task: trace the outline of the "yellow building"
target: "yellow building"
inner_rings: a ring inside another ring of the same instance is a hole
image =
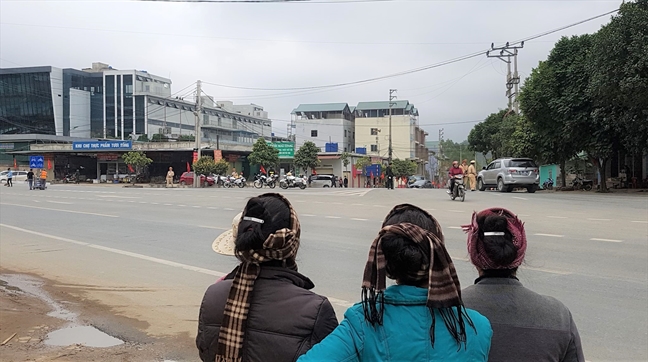
[[[425,137],[427,133],[419,127],[419,117],[418,110],[406,100],[392,101],[391,114],[392,154],[392,159],[407,159],[417,162],[419,166],[418,174],[425,175],[425,165],[428,161],[428,151],[425,145]],[[389,121],[390,109],[388,100],[377,102],[360,102],[355,109],[356,116],[355,121],[355,142],[356,148],[366,148],[368,155],[389,157],[389,138],[390,132]]]

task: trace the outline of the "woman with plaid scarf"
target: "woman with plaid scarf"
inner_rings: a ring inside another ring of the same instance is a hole
[[[487,361],[492,333],[489,321],[476,311],[464,308],[461,297],[460,286],[453,263],[445,247],[441,227],[431,215],[416,206],[405,204],[397,206],[388,214],[378,235],[371,246],[362,284],[362,301],[347,310],[344,321],[330,335],[300,358],[297,362],[352,361]],[[396,284],[386,288],[386,277],[395,280]]]
[[[238,267],[222,280],[210,286],[205,294],[200,310],[198,334],[196,341],[202,361],[231,362],[261,361],[266,362],[292,362],[325,337],[338,325],[333,308],[327,299],[310,291],[315,286],[308,278],[297,272],[296,255],[299,247],[300,225],[296,214],[289,201],[279,194],[264,194],[249,200],[243,212],[236,217],[231,231],[225,232],[215,240],[212,246],[216,252],[227,255],[236,255],[240,262]]]

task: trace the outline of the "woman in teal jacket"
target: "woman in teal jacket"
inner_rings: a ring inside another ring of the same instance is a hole
[[[331,334],[300,358],[297,362],[364,361],[487,361],[492,333],[489,321],[476,311],[464,308],[461,298],[459,283],[453,263],[444,245],[441,227],[431,215],[416,206],[405,204],[396,206],[387,216],[380,233],[371,246],[363,280],[362,301],[347,310],[344,320]],[[386,288],[386,276],[396,281],[396,285]]]

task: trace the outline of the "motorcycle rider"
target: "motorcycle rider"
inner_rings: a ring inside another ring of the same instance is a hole
[[[463,169],[460,167],[458,161],[454,160],[452,164],[452,167],[450,168],[448,173],[450,178],[450,186],[448,191],[447,192],[448,194],[452,194],[454,186],[455,186],[455,176],[460,174],[463,178],[464,173]]]

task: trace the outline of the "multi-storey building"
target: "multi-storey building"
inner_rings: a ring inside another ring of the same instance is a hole
[[[326,149],[326,144],[337,144],[338,149],[334,152],[353,152],[355,148],[355,115],[351,110],[347,103],[329,103],[325,104],[300,104],[297,108],[293,110],[291,123],[295,126],[292,132],[295,137],[296,148],[298,148],[307,141],[313,142],[323,151],[331,151]]]
[[[425,170],[424,166],[428,161],[428,151],[425,145],[426,132],[419,127],[418,110],[408,100],[392,101],[391,116],[392,158],[397,159],[406,159],[416,161],[419,165],[418,173],[423,174]],[[367,154],[376,156],[389,157],[389,142],[390,128],[389,124],[390,106],[390,101],[380,101],[378,102],[360,102],[355,109],[355,142],[357,147],[366,148]]]

